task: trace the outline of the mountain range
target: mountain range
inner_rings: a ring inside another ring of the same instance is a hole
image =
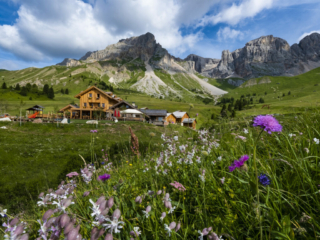
[[[102,50],[92,52],[88,52],[78,60],[67,58],[57,65],[74,66],[78,66],[82,64],[114,59],[135,59],[139,58],[148,64],[154,69],[163,69],[170,73],[183,72],[193,73],[196,72],[206,77],[215,78],[241,78],[248,79],[267,75],[272,76],[294,76],[311,70],[320,66],[320,34],[314,33],[305,37],[297,44],[290,45],[283,39],[271,36],[273,35],[264,36],[246,43],[244,47],[231,52],[228,50],[223,50],[221,59],[205,58],[192,54],[183,59],[177,58],[169,54],[160,44],[156,42],[154,35],[150,33],[147,33],[138,37],[133,37],[121,40],[117,43],[109,46]]]

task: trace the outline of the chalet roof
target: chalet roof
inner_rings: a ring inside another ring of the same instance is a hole
[[[167,117],[171,115],[173,113],[167,113]]]
[[[197,120],[194,118],[185,118],[183,121],[183,123],[192,123]]]
[[[70,107],[71,108],[81,108],[77,105],[75,105],[69,104],[58,111],[62,112],[66,109]]]
[[[117,101],[121,100],[121,98],[114,98],[114,94],[113,96],[109,96],[113,93],[111,92],[106,92],[100,89],[95,86],[92,86],[86,89],[87,90],[82,91],[78,94],[75,96],[73,97],[78,98],[79,98],[86,93],[93,89],[94,89],[98,91],[108,97]]]
[[[38,105],[36,105],[32,107],[25,110],[41,111],[45,108],[45,107]]]
[[[185,112],[175,111],[177,112],[173,112],[173,115],[177,118],[181,118],[187,113]]]
[[[123,100],[119,102],[111,107],[110,108],[110,109],[114,109],[117,108],[123,104],[124,104],[128,106],[132,109],[138,108],[133,106],[127,102]]]
[[[166,117],[167,115],[167,110],[163,110],[147,109],[141,109],[139,110],[149,116],[155,116]]]

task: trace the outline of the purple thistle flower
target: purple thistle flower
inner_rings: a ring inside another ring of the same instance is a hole
[[[262,185],[266,186],[271,184],[271,180],[269,178],[266,174],[260,174],[260,176],[258,176],[259,180],[259,181]]]
[[[264,115],[266,116],[260,115],[253,120],[253,126],[259,126],[263,129],[270,134],[273,132],[281,132],[282,130],[282,126],[273,116],[269,115]]]
[[[105,173],[105,174],[99,176],[98,179],[98,180],[105,181],[110,178],[110,175]]]
[[[237,168],[241,168],[244,164],[246,160],[247,161],[249,158],[249,156],[248,155],[244,155],[240,157],[239,160],[235,160],[233,164],[230,166],[229,167],[229,171],[232,172]]]

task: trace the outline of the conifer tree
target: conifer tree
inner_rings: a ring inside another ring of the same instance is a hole
[[[67,87],[65,90],[65,94],[69,94],[69,91]]]
[[[17,85],[16,83],[15,90],[19,91],[20,89],[20,87],[19,82]]]
[[[49,91],[49,85],[47,84],[45,84],[43,88],[43,93],[46,95],[48,95]]]
[[[7,86],[5,82],[3,82],[2,87],[2,89],[7,89]]]
[[[48,96],[47,94],[48,98],[53,99],[54,99],[54,91],[52,87],[49,89]]]

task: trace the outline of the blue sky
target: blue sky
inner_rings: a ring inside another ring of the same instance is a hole
[[[287,40],[290,45],[298,43],[300,38],[315,31],[320,33],[320,0],[240,0],[236,1],[228,0],[208,0],[202,1],[186,0],[46,0],[0,0],[0,68],[12,70],[30,67],[42,67],[55,64],[67,57],[78,59],[88,51],[99,50],[124,38],[141,35],[147,32],[153,33],[160,44],[176,57],[184,58],[191,53],[210,58],[220,58],[222,50],[228,50],[233,51],[244,46],[246,42],[265,35],[273,35]]]

